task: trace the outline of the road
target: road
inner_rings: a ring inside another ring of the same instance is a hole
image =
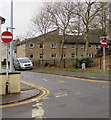
[[[62,76],[39,73],[31,72],[22,72],[22,80],[41,86],[42,86],[50,90],[50,95],[49,95],[41,100],[41,101],[34,102],[27,104],[19,106],[7,108],[5,108],[2,110],[3,118],[29,118],[39,116],[43,116],[47,118],[109,118],[109,84],[107,83],[95,81],[86,80],[84,79],[74,78]],[[36,114],[40,113],[39,114],[39,115]]]

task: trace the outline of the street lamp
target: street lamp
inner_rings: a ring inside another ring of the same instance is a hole
[[[1,67],[2,55],[1,49],[2,51],[1,46],[1,36],[0,38],[0,74],[2,72]],[[1,25],[5,23],[5,18],[4,18],[0,16],[0,37],[1,35]]]

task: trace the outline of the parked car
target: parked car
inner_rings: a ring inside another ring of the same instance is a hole
[[[25,57],[23,58],[15,58],[14,61],[14,66],[15,70],[20,70],[33,69],[33,65],[31,60],[29,58]]]

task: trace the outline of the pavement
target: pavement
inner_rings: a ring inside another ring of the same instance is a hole
[[[111,81],[111,77],[110,73],[108,74],[99,74],[93,73],[79,72],[71,72],[67,71],[55,70],[49,70],[39,69],[35,69],[37,70],[33,70],[31,71],[41,73],[52,74],[66,76],[74,77],[81,78],[90,79],[97,80],[110,81]]]
[[[40,94],[40,90],[38,89],[34,89],[36,88],[31,87],[28,85],[21,83],[21,92],[20,93],[16,93],[4,95],[2,95],[2,104],[0,104],[0,105],[4,105],[11,104],[24,101],[38,96]]]
[[[2,98],[2,103],[0,105],[12,104],[13,103],[24,101],[28,99],[30,99],[36,97],[40,94],[40,90],[38,89],[34,89],[36,88],[31,87],[28,85],[21,83],[21,91],[20,93],[12,94],[3,95]],[[36,69],[37,70],[32,70],[32,72],[43,73],[48,74],[52,74],[66,76],[81,78],[89,79],[98,80],[110,81],[111,79],[111,75],[109,74],[100,74],[90,73],[80,72],[82,73],[76,72],[61,71],[57,70],[59,71],[54,70],[50,70]]]

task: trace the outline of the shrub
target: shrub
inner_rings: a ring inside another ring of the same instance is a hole
[[[44,65],[45,67],[50,65],[49,64],[47,61]]]
[[[95,66],[95,61],[94,63],[93,59],[88,56],[89,57],[84,57],[80,59],[79,60],[79,66],[81,69],[82,63],[85,63],[86,67],[87,69],[87,67],[91,67]]]
[[[80,59],[76,58],[73,64],[73,68],[79,68],[79,60]]]

